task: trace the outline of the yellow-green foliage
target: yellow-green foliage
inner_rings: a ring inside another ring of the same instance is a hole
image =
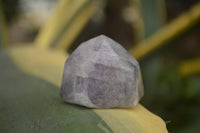
[[[136,59],[140,59],[146,56],[157,49],[163,46],[168,42],[173,39],[180,35],[185,31],[200,21],[200,3],[197,3],[193,8],[192,6],[191,10],[183,14],[174,20],[164,27],[160,29],[157,33],[153,34],[152,36],[141,42],[131,49],[129,51]]]
[[[53,47],[59,49],[67,49],[71,44],[91,17],[95,12],[99,5],[104,1],[100,0],[61,0],[58,4],[53,14],[50,18],[47,23],[42,29],[38,35],[35,41],[35,42],[38,46],[42,48]]]
[[[187,77],[187,76],[200,73],[200,58],[196,58],[198,59],[193,59],[184,61],[180,64],[179,68],[181,76],[183,77]]]

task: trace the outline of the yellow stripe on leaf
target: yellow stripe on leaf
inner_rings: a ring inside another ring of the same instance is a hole
[[[102,117],[102,118],[109,126],[115,133],[158,133],[167,133],[166,126],[163,120],[157,116],[153,114],[144,108],[142,105],[139,104],[135,107],[124,109],[94,109],[95,112]]]
[[[16,65],[22,69],[22,70],[31,75],[44,79],[57,86],[60,86],[61,82],[64,65],[64,61],[68,58],[68,54],[62,53],[61,51],[49,50],[45,50],[38,48],[34,46],[20,46],[10,50],[10,54]]]

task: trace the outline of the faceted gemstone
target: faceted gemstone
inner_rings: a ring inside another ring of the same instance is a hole
[[[92,108],[105,108],[124,107],[128,107],[135,106],[139,101],[143,95],[143,86],[142,81],[139,64],[121,45],[109,38],[103,35],[99,36],[82,43],[71,55],[67,60],[65,64],[63,77],[61,89],[60,94],[62,99],[66,102],[80,105]]]

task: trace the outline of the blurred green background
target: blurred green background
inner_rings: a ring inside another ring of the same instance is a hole
[[[141,103],[152,112],[160,116],[166,121],[168,130],[169,132],[184,133],[197,133],[200,129],[200,105],[200,74],[200,25],[199,16],[195,19],[190,16],[195,16],[195,12],[200,12],[197,7],[192,13],[193,8],[192,7],[200,3],[198,0],[117,0],[99,0],[98,8],[93,9],[92,14],[72,38],[73,38],[70,42],[70,47],[65,49],[65,51],[71,53],[80,43],[100,34],[105,34],[121,44],[128,50],[139,47],[139,45],[143,45],[142,49],[151,49],[152,44],[159,44],[159,47],[153,48],[137,60],[139,60],[142,72],[145,91],[145,95],[142,100]],[[6,28],[4,34],[1,34],[1,40],[5,40],[10,45],[16,46],[24,44],[31,45],[32,42],[38,43],[41,42],[38,36],[39,31],[44,27],[53,13],[59,0],[1,0],[1,12],[5,18],[2,22]],[[62,40],[63,31],[58,31],[54,40],[50,41],[54,48],[54,43],[58,40]],[[63,29],[67,29],[67,26],[73,26],[73,21],[64,26]],[[76,16],[85,10],[84,8],[77,12],[72,16]],[[55,25],[59,25],[59,22],[54,22]],[[68,12],[61,14],[66,16]],[[176,21],[178,22],[173,25],[172,23]],[[183,19],[178,19],[181,15]],[[178,27],[185,24],[187,26]],[[91,4],[91,0],[87,3]],[[85,9],[87,6],[86,2]],[[80,2],[80,0],[75,1]]]

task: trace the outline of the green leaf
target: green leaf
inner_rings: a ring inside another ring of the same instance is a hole
[[[108,133],[112,132],[119,133],[130,133],[134,132],[141,133],[166,133],[167,131],[164,121],[144,108],[144,107],[139,104],[135,107],[123,109],[90,109],[65,103],[60,99],[59,94],[60,87],[64,65],[67,55],[59,52],[58,51],[42,50],[32,46],[30,47],[22,47],[14,48],[0,54],[0,64],[0,104],[0,132],[64,132],[77,133],[81,132],[85,133],[96,132],[103,132]]]

